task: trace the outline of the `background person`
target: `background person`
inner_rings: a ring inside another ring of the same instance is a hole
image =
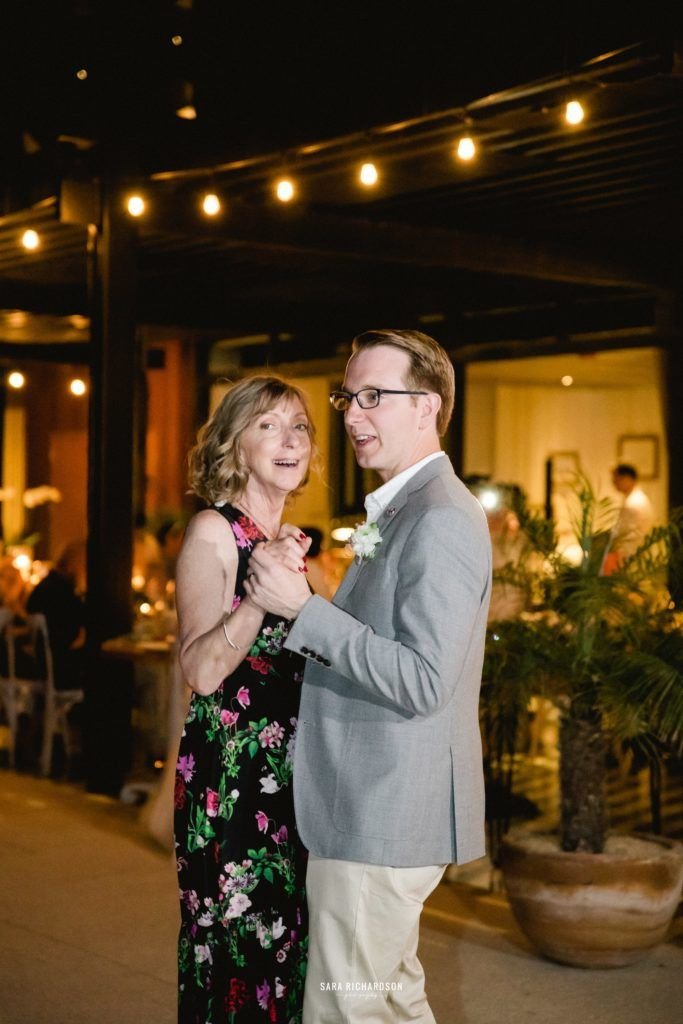
[[[623,497],[618,517],[610,533],[603,561],[602,575],[610,575],[618,569],[624,561],[636,551],[654,525],[654,514],[650,500],[638,483],[638,470],[633,466],[622,462],[614,468],[612,475],[613,486]]]

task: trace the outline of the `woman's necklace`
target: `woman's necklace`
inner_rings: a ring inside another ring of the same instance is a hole
[[[279,528],[279,523],[277,523],[273,529],[267,528],[264,525],[242,501],[236,506],[242,511],[253,521],[267,539],[271,539],[277,535]]]

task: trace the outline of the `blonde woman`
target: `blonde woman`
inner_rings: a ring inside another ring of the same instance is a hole
[[[294,526],[280,526],[285,503],[306,482],[315,438],[305,396],[299,389],[276,377],[251,377],[233,386],[203,429],[190,456],[190,485],[209,505],[190,521],[178,560],[177,583],[181,667],[194,693],[181,742],[175,789],[175,826],[182,920],[179,941],[179,1021],[183,1023],[300,1022],[307,947],[305,892],[306,854],[296,831],[291,787],[292,757],[302,675],[301,659],[282,648],[290,625],[282,616],[267,615],[244,591],[253,547],[264,543],[288,568],[304,573],[308,540]]]

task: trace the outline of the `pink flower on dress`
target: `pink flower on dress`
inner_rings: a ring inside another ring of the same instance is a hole
[[[250,694],[248,688],[242,686],[238,691],[236,695],[236,699],[240,706],[244,709],[250,705]]]
[[[211,789],[207,789],[206,806],[207,804],[207,817],[216,817],[219,809],[219,793]]]
[[[243,527],[240,523],[232,522],[231,525],[236,541],[238,547],[244,549],[252,546]]]
[[[231,609],[231,613],[235,611],[239,607],[241,603],[241,597],[235,594],[233,597],[232,602]]]
[[[266,833],[268,828],[268,824],[269,820],[267,815],[262,811],[258,811],[255,815],[256,820],[259,831]]]
[[[222,724],[227,727],[234,725],[238,721],[239,713],[224,709],[220,712],[220,719]]]
[[[288,832],[287,828],[284,824],[276,833],[273,833],[271,837],[276,844],[280,844],[286,842],[288,838]]]
[[[265,726],[258,735],[259,742],[262,748],[267,748],[280,747],[285,732],[284,727],[280,726],[278,722],[274,722]]]
[[[196,763],[192,753],[188,755],[184,755],[178,759],[177,766],[177,770],[182,776],[185,782],[187,783],[191,781],[193,776]]]
[[[261,1009],[266,1010],[268,1009],[268,1005],[270,994],[270,987],[266,979],[264,979],[263,984],[256,986],[256,995],[258,1003]]]

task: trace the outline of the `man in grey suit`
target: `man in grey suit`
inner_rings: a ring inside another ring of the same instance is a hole
[[[454,406],[454,373],[446,352],[431,338],[413,331],[372,331],[355,338],[342,390],[331,395],[333,406],[344,413],[345,427],[360,466],[376,470],[383,484],[365,498],[369,526],[355,534],[356,557],[332,602],[310,594],[303,577],[288,570],[262,545],[254,552],[248,590],[253,600],[263,608],[294,620],[285,646],[307,658],[294,760],[294,792],[298,830],[310,853],[307,883],[310,915],[310,951],[304,1010],[304,1024],[406,1021],[433,1023],[416,948],[423,902],[439,882],[448,862],[463,863],[484,855],[484,792],[478,706],[491,573],[490,543],[485,516],[478,503],[455,474],[440,445]]]

